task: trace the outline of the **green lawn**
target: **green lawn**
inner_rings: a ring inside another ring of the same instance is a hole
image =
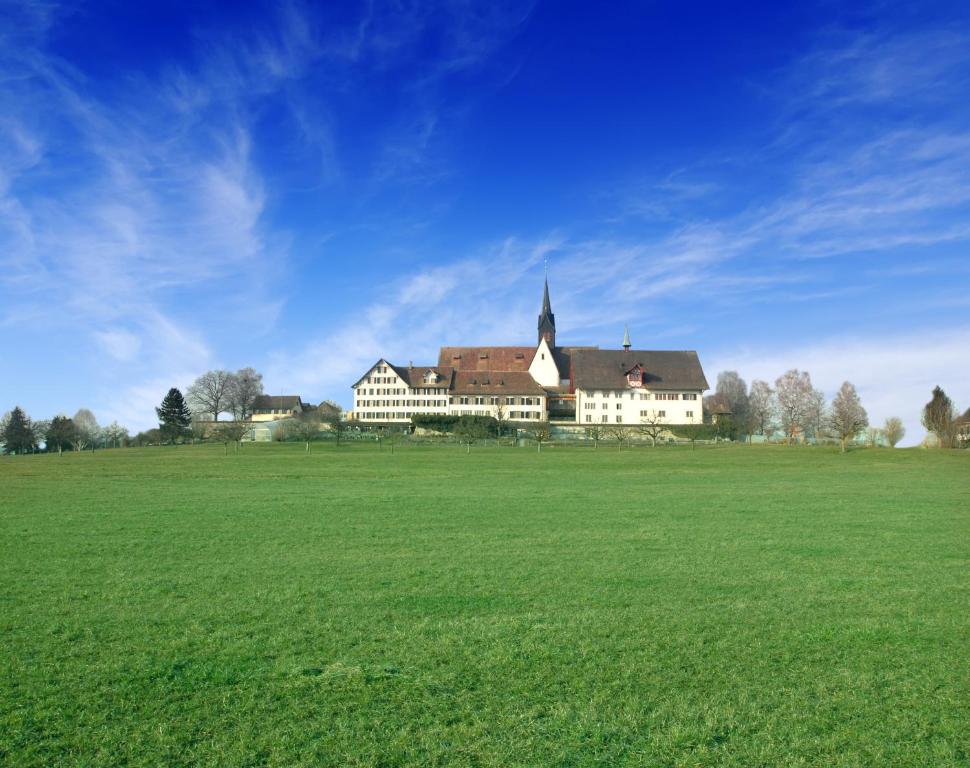
[[[675,766],[953,766],[970,764],[970,451],[870,450],[841,455],[828,449],[762,447],[549,449],[401,447],[394,453],[358,443],[304,455],[299,445],[247,445],[238,456],[224,456],[221,447],[193,446],[0,459],[0,764],[14,766],[304,765]]]

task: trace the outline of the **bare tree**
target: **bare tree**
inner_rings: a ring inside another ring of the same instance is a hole
[[[716,392],[730,409],[733,421],[741,430],[747,430],[750,420],[751,407],[746,383],[736,371],[723,371],[718,374]]]
[[[870,426],[866,430],[866,443],[868,447],[873,448],[877,447],[879,439],[881,435],[881,431],[878,427]]]
[[[585,434],[587,438],[592,441],[594,445],[594,449],[598,447],[598,442],[603,439],[603,427],[596,425],[585,427]]]
[[[883,429],[883,434],[890,447],[895,447],[905,435],[905,428],[901,419],[897,417],[890,417],[886,419]]]
[[[263,393],[262,375],[250,367],[239,370],[232,375],[227,394],[227,407],[233,413],[235,420],[244,421],[251,417],[253,404],[256,398]]]
[[[774,415],[774,407],[773,392],[767,382],[760,380],[754,380],[751,385],[749,396],[749,424],[751,429],[756,429],[760,435],[767,436],[772,427]]]
[[[691,442],[692,450],[696,450],[696,441],[707,428],[707,426],[701,422],[691,422],[677,429]]]
[[[339,445],[343,432],[347,429],[347,424],[343,417],[343,408],[332,400],[328,400],[321,403],[317,409],[322,423],[328,426],[335,436],[337,445]]]
[[[868,417],[854,386],[846,380],[842,385],[832,402],[830,420],[831,427],[840,440],[841,451],[846,453],[847,440],[857,434],[868,425]]]
[[[623,446],[630,438],[630,428],[622,425],[612,425],[604,428],[605,435],[608,438],[616,441],[618,449],[618,451],[621,451]]]
[[[319,437],[320,428],[322,423],[322,415],[319,409],[314,409],[302,412],[293,418],[290,425],[291,434],[298,438],[305,443],[305,451],[307,454],[311,453],[311,442]]]
[[[186,394],[193,412],[212,415],[214,421],[218,421],[219,414],[229,410],[230,394],[234,375],[225,370],[211,370],[198,377],[188,389]]]
[[[824,432],[828,417],[827,412],[824,392],[814,388],[807,399],[806,416],[805,422],[806,431],[811,431],[817,442],[821,438]]]
[[[658,438],[664,431],[667,427],[665,419],[659,416],[656,410],[652,410],[646,415],[641,417],[641,421],[637,428],[637,431],[651,438],[652,447],[656,447]]]
[[[94,415],[89,409],[82,408],[77,411],[72,420],[75,428],[74,435],[74,445],[75,451],[80,451],[90,446],[93,446],[100,430],[98,423]]]
[[[541,452],[542,444],[551,440],[551,429],[548,422],[536,422],[526,427],[525,430],[536,443],[537,447],[537,452]]]
[[[221,423],[215,427],[212,434],[214,438],[224,443],[226,450],[226,454],[228,454],[228,446],[233,443],[237,453],[243,438],[251,427],[242,422],[237,421]]]
[[[940,447],[945,448],[953,447],[957,432],[956,420],[957,416],[957,411],[952,401],[940,387],[936,386],[933,391],[931,400],[924,406],[922,418],[923,425],[926,429],[935,433],[938,439]]]
[[[116,448],[120,447],[128,441],[129,437],[128,430],[116,421],[113,422],[101,430],[101,436],[105,447],[112,447]]]
[[[805,431],[808,417],[813,389],[810,374],[792,368],[776,380],[775,384],[776,400],[782,425],[787,437],[789,444],[793,444],[798,434]]]

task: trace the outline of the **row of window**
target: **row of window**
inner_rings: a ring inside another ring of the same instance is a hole
[[[408,399],[406,400],[381,400],[359,399],[357,403],[357,408],[389,407],[400,406],[430,408],[445,408],[448,404],[446,399],[438,400],[420,401]]]
[[[650,400],[652,395],[654,399],[662,401],[672,401],[681,399],[691,401],[696,401],[698,396],[696,393],[678,393],[658,392],[654,393],[646,392],[629,392],[629,399],[634,400]],[[609,391],[593,391],[588,394],[588,397],[596,397],[621,399],[625,396],[625,391],[617,391],[612,393]]]
[[[666,418],[666,412],[662,410],[656,412],[656,418],[661,419]],[[595,420],[592,414],[587,414],[585,417],[585,423],[591,423]],[[603,414],[600,418],[600,423],[609,423],[609,417],[607,414]],[[617,414],[614,423],[623,423],[623,418],[621,414]],[[642,410],[639,415],[642,417],[646,417],[650,415],[650,412]],[[689,411],[685,414],[689,418],[693,418],[693,412]]]
[[[498,405],[504,400],[503,405],[542,406],[542,398],[536,397],[506,397],[502,398],[495,396],[461,396],[451,398],[452,404],[469,405],[469,404],[482,405]]]

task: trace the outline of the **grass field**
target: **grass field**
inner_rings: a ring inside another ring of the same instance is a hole
[[[0,764],[14,766],[255,766],[340,765],[957,766],[970,764],[970,451],[870,450],[841,455],[827,449],[760,447],[679,449],[501,448],[403,447],[392,454],[368,444],[320,448],[308,458],[299,445],[249,445],[236,457],[208,445],[0,459]]]

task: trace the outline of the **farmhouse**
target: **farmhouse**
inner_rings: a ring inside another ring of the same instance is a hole
[[[355,401],[351,417],[365,424],[407,424],[415,414],[499,416],[512,422],[550,421],[583,425],[637,425],[648,419],[670,424],[700,423],[703,419],[702,395],[709,386],[695,351],[634,351],[627,331],[621,349],[557,345],[555,320],[546,279],[538,324],[537,346],[441,346],[436,365],[396,365],[382,357],[352,386]]]

